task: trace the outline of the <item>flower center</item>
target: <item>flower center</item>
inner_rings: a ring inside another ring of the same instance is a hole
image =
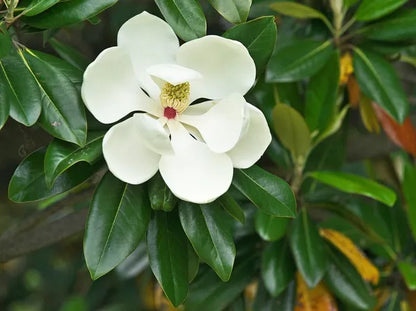
[[[190,87],[189,81],[181,84],[173,85],[167,82],[166,82],[161,90],[160,99],[161,103],[164,108],[164,116],[169,119],[175,118],[177,113],[178,114],[182,113],[189,105]]]

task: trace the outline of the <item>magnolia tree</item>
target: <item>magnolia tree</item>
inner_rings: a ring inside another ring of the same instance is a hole
[[[10,176],[0,176],[8,186],[8,199],[30,211],[23,217],[8,217],[0,237],[0,261],[5,263],[0,276],[7,288],[0,292],[0,304],[8,310],[104,310],[294,310],[298,311],[371,310],[416,310],[416,168],[412,157],[416,156],[416,131],[412,124],[410,102],[415,98],[416,34],[416,8],[405,0],[252,1],[248,0],[161,0],[137,2],[125,0],[0,0],[0,129],[1,154],[15,151],[2,141],[16,127],[28,135],[34,127],[44,133],[46,144],[35,144]],[[49,276],[31,266],[31,259],[47,252],[42,248],[74,235],[76,249],[72,259],[64,256],[68,239],[61,242],[58,254],[73,280],[63,293],[30,309],[16,309],[15,291],[21,277],[28,282],[23,292],[29,295],[32,291],[55,283],[58,276]],[[78,242],[83,231],[83,248]]]

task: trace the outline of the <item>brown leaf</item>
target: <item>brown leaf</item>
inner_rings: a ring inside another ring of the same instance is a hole
[[[361,92],[358,84],[355,77],[351,75],[348,80],[347,84],[347,88],[349,99],[349,103],[352,108],[357,108],[360,102],[360,98]]]
[[[398,123],[379,106],[374,103],[373,102],[373,106],[375,110],[377,117],[381,124],[384,130],[387,135],[394,143],[402,148],[412,155],[416,157],[416,130],[408,116],[402,124]]]
[[[309,288],[299,272],[297,274],[297,293],[295,311],[338,311],[336,303],[332,295],[321,281],[315,288],[311,289]]]

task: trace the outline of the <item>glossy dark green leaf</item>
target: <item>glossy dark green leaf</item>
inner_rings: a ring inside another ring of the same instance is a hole
[[[40,115],[42,102],[41,94],[37,84],[33,79],[31,74],[20,57],[19,57],[15,51],[9,55],[1,59],[0,62],[0,84],[1,98],[10,105],[10,115],[14,120],[27,126],[31,126],[36,122]]]
[[[10,104],[6,96],[6,92],[5,88],[7,87],[7,83],[4,83],[3,78],[1,67],[0,66],[0,130],[1,130],[8,118],[10,110]],[[1,66],[1,62],[0,65]]]
[[[20,6],[22,6],[25,8],[22,13],[22,15],[29,16],[33,16],[41,13],[59,2],[61,0],[33,0],[29,1],[21,1],[24,3],[20,3]]]
[[[87,266],[93,279],[97,279],[110,271],[125,259],[136,249],[145,233],[149,222],[150,212],[151,211],[145,190],[143,185],[133,186],[125,183],[119,180],[110,173],[107,173],[102,179],[96,190],[92,199],[90,210],[86,226],[86,230],[84,240],[84,254]]]
[[[80,92],[81,84],[83,80],[83,70],[76,67],[65,61],[50,54],[43,53],[38,51],[30,50],[34,55],[44,62],[50,65],[69,79]]]
[[[49,62],[45,61],[29,50],[19,51],[22,58],[31,72],[33,77],[41,92],[42,100],[42,111],[39,121],[44,129],[57,138],[80,145],[84,145],[86,138],[86,131],[87,125],[85,113],[85,109],[78,90],[68,76]]]
[[[156,3],[166,20],[180,38],[186,41],[192,40],[204,36],[206,33],[206,20],[200,4],[197,0],[155,0]]]
[[[295,109],[285,104],[277,104],[274,108],[272,113],[273,115],[273,127],[275,132],[283,146],[290,150],[294,162],[298,161],[303,164],[311,148],[311,133],[302,115]]]
[[[408,1],[406,0],[363,0],[356,12],[355,18],[360,21],[368,21],[376,19],[386,15],[392,12],[400,7]]]
[[[309,217],[305,209],[302,209],[293,223],[293,227],[290,236],[290,243],[293,255],[298,269],[302,275],[309,287],[315,287],[323,277],[327,268],[327,255],[324,242],[319,234],[315,225]]]
[[[147,235],[147,244],[150,264],[152,271],[166,295],[173,304],[177,306],[183,302],[188,292],[188,273],[189,269],[188,258],[188,244],[187,239],[181,227],[178,216],[175,212],[168,213],[164,212],[155,212],[149,224]]]
[[[408,161],[405,162],[403,181],[402,186],[404,196],[407,206],[408,221],[414,238],[416,239],[416,190],[415,192],[416,186],[416,168]]]
[[[187,243],[188,247],[187,246],[188,253],[187,251],[188,257],[188,280],[190,284],[193,281],[197,274],[199,270],[199,258],[197,254],[195,252],[193,248],[190,243]]]
[[[230,39],[236,40],[244,44],[248,50],[256,65],[256,70],[258,75],[262,73],[271,56],[275,46],[277,30],[274,17],[270,16],[264,16],[236,26],[226,31],[223,36]]]
[[[309,81],[306,94],[305,115],[305,119],[311,132],[317,130],[321,132],[328,127],[335,112],[338,87],[340,74],[339,70],[340,66],[339,61],[339,52],[336,51],[318,73],[311,77]]]
[[[0,22],[0,59],[5,56],[9,53],[12,47],[12,42],[8,31],[6,25],[2,22]]]
[[[211,271],[205,271],[198,276],[191,286],[189,296],[185,303],[186,310],[193,311],[203,311],[224,310],[236,297],[242,293],[244,289],[251,280],[256,270],[256,259],[249,255],[236,265],[234,269],[231,277],[228,282],[223,282],[219,280],[215,273]]]
[[[86,162],[93,165],[100,157],[102,153],[102,140],[105,133],[91,133],[86,145],[82,147],[69,143],[55,139],[48,147],[45,157],[44,165],[46,182],[49,187],[53,185],[57,177],[59,176],[70,167],[80,162]]]
[[[245,22],[247,19],[251,5],[252,0],[208,0],[214,8],[216,10],[228,21],[235,24]]]
[[[35,16],[24,18],[24,22],[33,27],[44,29],[53,28],[57,28],[77,23],[88,19],[95,16],[115,4],[119,0],[102,0],[98,1],[90,0],[73,0],[69,1],[62,1],[42,13]]]
[[[330,251],[329,253],[330,262],[327,274],[326,273],[325,281],[332,292],[341,300],[347,303],[353,307],[359,308],[361,310],[368,310],[375,306],[375,297],[371,294],[370,287],[363,280],[360,275],[351,263],[341,254],[335,251]]]
[[[255,205],[264,212],[273,216],[280,217],[295,217],[296,201],[293,192],[287,183],[278,177],[264,170],[257,166],[252,166],[251,168],[243,170],[237,169],[234,174],[233,185]]]
[[[227,193],[217,199],[218,204],[220,204],[223,209],[228,212],[231,216],[242,224],[246,223],[245,222],[245,216],[244,212],[240,206],[229,193]]]
[[[230,216],[224,211],[218,203],[213,203],[201,205],[194,204],[187,202],[181,202],[179,208],[179,213],[182,226],[187,236],[199,257],[209,265],[218,275],[223,281],[227,281],[230,277],[232,270],[236,253],[235,247],[232,234],[233,223]]]
[[[76,49],[61,42],[54,38],[52,38],[48,41],[55,51],[57,52],[59,56],[70,64],[81,70],[83,70],[87,67],[90,62],[85,56]]]
[[[341,172],[319,171],[308,173],[308,177],[309,176],[323,183],[347,193],[360,194],[381,202],[389,206],[393,206],[396,200],[396,196],[395,192],[388,188],[376,182],[366,178],[348,173]]]
[[[287,240],[282,240],[268,245],[263,251],[262,260],[262,269],[261,273],[265,285],[270,294],[274,296],[277,296],[283,292],[293,278],[296,270],[290,251],[289,245]]]
[[[13,175],[9,184],[9,199],[16,202],[27,202],[40,200],[48,198],[67,191],[75,187],[83,182],[93,175],[101,167],[101,163],[98,163],[92,166],[86,163],[80,163],[74,166],[58,177],[53,187],[50,188],[46,185],[44,171],[44,157],[46,152],[45,148],[32,153],[20,163]]]
[[[357,48],[354,51],[354,71],[359,85],[362,92],[375,102],[386,110],[394,119],[400,123],[402,123],[408,114],[409,104],[407,97],[400,82],[396,72],[390,63],[380,55],[369,51],[365,52]]]
[[[325,64],[331,56],[333,51],[330,41],[325,42],[308,40],[301,40],[284,46],[276,51],[271,58],[266,71],[266,81],[271,82],[288,82],[300,80],[311,76],[318,72]]]
[[[409,262],[408,262],[403,261],[398,263],[398,267],[400,272],[404,279],[407,287],[410,291],[416,290],[416,265]]]
[[[167,212],[173,210],[178,200],[173,194],[167,186],[162,177],[158,172],[148,183],[148,192],[151,205],[152,209],[165,211]]]
[[[261,211],[262,210],[257,210],[255,218],[255,230],[263,240],[270,241],[274,241],[278,240],[284,236],[289,223],[289,219],[280,217],[274,217]]]
[[[390,41],[398,41],[410,39],[416,37],[416,9],[408,9],[385,19],[379,22],[374,23],[369,26],[364,28],[364,32],[363,35],[368,38],[375,40]]]

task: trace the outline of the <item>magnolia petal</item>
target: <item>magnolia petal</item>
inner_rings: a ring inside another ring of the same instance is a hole
[[[153,99],[158,99],[160,92],[159,88],[149,75],[146,70],[149,67],[156,64],[176,63],[175,58],[179,45],[179,41],[171,27],[164,21],[160,18],[146,12],[143,12],[135,16],[122,25],[118,33],[118,45],[128,50],[134,67],[134,70],[142,88],[146,90]]]
[[[177,85],[185,82],[189,82],[198,79],[202,78],[201,74],[194,70],[179,65],[173,64],[157,64],[159,65],[154,65],[148,68],[147,72],[152,78],[160,88],[162,87],[164,82],[168,82],[173,85]]]
[[[264,153],[271,141],[272,137],[266,120],[263,114],[259,109],[252,105],[247,103],[247,108],[249,116],[247,125],[235,147],[227,153],[230,157],[235,168],[242,168],[242,169],[250,167],[258,161]]]
[[[202,204],[211,202],[226,192],[230,186],[232,180],[233,172],[232,162],[226,154],[219,154],[212,152],[205,144],[193,139],[181,123],[174,120],[169,120],[168,125],[171,135],[171,139],[173,148],[175,153],[172,155],[162,155],[159,165],[160,172],[164,180],[174,195],[183,200],[195,203]]]
[[[117,47],[113,47],[107,49],[100,53],[96,60],[89,65],[85,72],[81,91],[83,100],[86,106],[96,119],[103,123],[112,123],[119,120],[130,112],[138,110],[152,112],[155,107],[152,103],[152,100],[142,91],[138,85],[137,79],[132,69],[132,65],[128,55],[122,48]]]
[[[136,134],[140,137],[143,142],[149,149],[158,154],[169,154],[173,153],[173,151],[169,137],[169,135],[164,128],[164,124],[161,119],[158,120],[145,113],[139,113],[132,116],[135,121],[136,130]]]
[[[232,149],[237,143],[240,137],[241,131],[243,127],[245,114],[246,102],[242,95],[235,93],[220,101],[205,113],[201,115],[187,115],[185,110],[184,114],[179,117],[179,121],[183,122],[197,128],[206,143],[211,150],[217,153],[223,153]]]
[[[191,100],[199,98],[218,99],[223,98],[232,93],[239,93],[243,95],[252,87],[255,81],[256,70],[254,62],[247,50],[240,42],[212,35],[190,41],[184,44],[179,48],[177,56],[177,63],[181,65],[195,70],[202,74],[203,78],[199,80],[196,80],[191,83]]]
[[[158,170],[160,155],[150,150],[137,133],[137,120],[134,118],[130,118],[111,127],[104,137],[103,142],[103,154],[109,169],[115,176],[121,180],[130,184],[140,184],[150,179]]]

